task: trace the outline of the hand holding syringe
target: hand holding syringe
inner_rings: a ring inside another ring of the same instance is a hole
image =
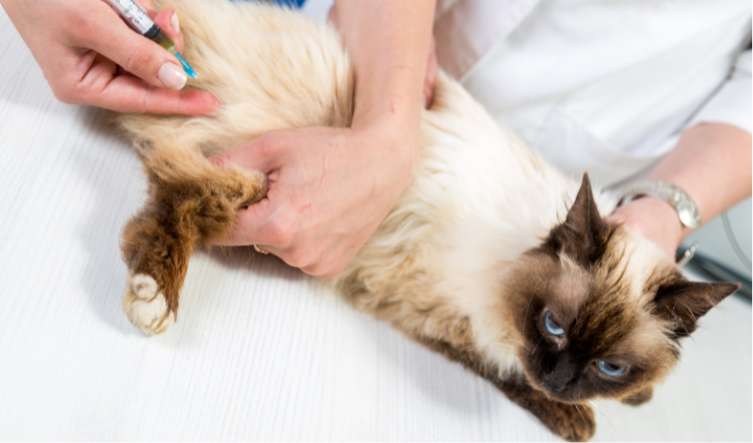
[[[158,44],[176,56],[187,76],[192,78],[196,78],[197,74],[193,68],[178,50],[175,44],[168,36],[164,34],[159,26],[151,20],[147,12],[134,0],[106,0],[113,8],[136,32]],[[171,27],[178,28],[177,15],[173,13],[172,18],[175,19],[175,23],[171,23]],[[181,78],[183,85],[185,85],[185,81]],[[177,33],[180,29],[175,29]]]
[[[200,91],[183,89],[187,80],[187,75],[175,55],[132,30],[106,2],[99,0],[0,0],[3,7],[34,55],[54,93],[61,100],[70,103],[91,105],[122,112],[139,112],[198,115],[212,113],[220,105],[211,94]],[[171,10],[150,14],[164,34],[179,47],[182,40],[177,24],[177,19]],[[140,5],[151,11],[151,1],[139,0]]]

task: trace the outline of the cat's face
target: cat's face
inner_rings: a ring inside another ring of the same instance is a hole
[[[654,245],[623,227],[607,223],[599,215],[586,176],[565,223],[554,228],[543,244],[525,254],[507,283],[509,293],[513,294],[508,311],[520,336],[519,356],[530,384],[552,398],[567,402],[578,402],[597,397],[621,398],[636,392],[662,378],[677,361],[679,354],[678,339],[691,333],[695,328],[697,319],[737,288],[732,284],[691,283],[683,278],[669,257],[665,257]]]

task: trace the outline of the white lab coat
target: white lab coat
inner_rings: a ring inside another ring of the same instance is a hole
[[[458,78],[503,125],[511,126],[542,154],[568,173],[578,174],[587,169],[595,181],[603,185],[615,183],[642,171],[673,147],[681,130],[698,121],[726,122],[749,131],[751,127],[751,4],[749,0],[631,0],[615,1],[591,0],[447,0],[440,2],[435,30],[440,64]]]

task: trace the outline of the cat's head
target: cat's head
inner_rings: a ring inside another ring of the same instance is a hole
[[[598,397],[622,398],[658,381],[675,365],[679,356],[678,340],[695,331],[697,319],[735,290],[738,285],[725,283],[694,283],[685,279],[672,261],[652,243],[622,226],[605,221],[598,212],[587,176],[584,177],[580,190],[564,222],[554,228],[540,246],[524,254],[507,281],[507,294],[513,294],[508,310],[520,338],[518,353],[529,383],[550,397],[567,402],[578,402]]]

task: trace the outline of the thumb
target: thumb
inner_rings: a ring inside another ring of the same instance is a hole
[[[227,233],[215,241],[215,245],[222,246],[236,246],[263,245],[267,251],[273,253],[285,246],[285,239],[280,237],[279,219],[286,219],[286,206],[278,205],[277,201],[266,198],[237,213],[232,226]]]
[[[83,42],[88,48],[93,50],[116,63],[126,71],[141,79],[148,84],[156,87],[180,90],[186,85],[188,79],[177,59],[166,50],[154,42],[134,31],[124,22],[120,18],[114,10],[108,11],[109,18],[92,21],[92,28]]]

